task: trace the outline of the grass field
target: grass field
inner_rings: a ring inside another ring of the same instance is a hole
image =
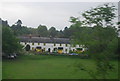
[[[3,65],[2,67],[3,73],[2,75],[3,79],[91,79],[91,78],[85,71],[77,70],[76,70],[77,68],[75,67],[75,63],[79,62],[83,64],[88,68],[94,70],[95,70],[95,68],[94,61],[89,59],[80,59],[79,57],[75,56],[59,56],[43,55],[24,55],[26,56],[22,56],[17,59],[13,60],[3,60]],[[112,65],[113,63],[115,66],[115,70],[111,71],[109,76],[107,77],[110,79],[117,79],[118,77],[118,62],[116,61],[112,61]]]
[[[2,80],[2,61],[0,57],[0,80]]]

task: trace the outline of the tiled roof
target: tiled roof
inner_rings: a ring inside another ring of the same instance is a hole
[[[70,39],[66,38],[56,38],[42,37],[18,37],[20,40],[20,42],[30,42],[43,43],[56,43],[69,44],[70,43]]]

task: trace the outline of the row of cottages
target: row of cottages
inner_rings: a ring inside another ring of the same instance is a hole
[[[40,47],[40,48],[46,50],[44,51],[52,52],[56,50],[57,49],[62,48],[62,53],[68,53],[71,51],[69,50],[74,51],[77,49],[75,48],[80,48],[82,47],[78,45],[74,45],[74,46],[70,44],[70,39],[66,38],[58,38],[44,37],[19,37],[20,41],[20,44],[24,45],[25,48],[28,44],[30,46],[30,50],[34,50],[35,48]]]

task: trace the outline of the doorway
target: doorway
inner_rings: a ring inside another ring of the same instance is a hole
[[[30,45],[28,43],[25,48],[26,51],[30,51]]]
[[[52,51],[50,50],[52,49],[48,48],[48,52]]]

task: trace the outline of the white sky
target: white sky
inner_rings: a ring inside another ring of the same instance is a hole
[[[2,1],[1,5],[3,5],[0,8],[2,13],[1,14],[1,18],[4,20],[8,20],[8,23],[11,25],[15,23],[18,19],[22,20],[24,26],[34,27],[35,28],[39,26],[40,24],[45,25],[49,28],[48,29],[53,26],[57,29],[59,30],[64,29],[64,27],[68,26],[69,27],[71,23],[70,24],[69,20],[71,16],[77,17],[81,15],[81,13],[85,11],[86,10],[88,10],[93,7],[93,8],[99,5],[106,3],[107,2],[85,2],[87,0],[84,0],[84,2],[55,2],[53,1],[55,0],[49,0],[54,2],[41,2],[39,2],[43,0],[33,0],[28,1],[28,0],[25,1],[21,0],[22,1],[15,0],[11,0],[8,2],[7,0],[3,0],[5,1]],[[114,3],[117,8],[117,1],[119,0],[109,0],[109,2],[114,2],[112,1],[116,2]],[[98,0],[101,1],[106,1],[104,0]],[[89,0],[92,1],[96,1],[94,0]],[[44,0],[44,1],[48,1],[46,0]],[[77,1],[79,0],[74,0]]]

